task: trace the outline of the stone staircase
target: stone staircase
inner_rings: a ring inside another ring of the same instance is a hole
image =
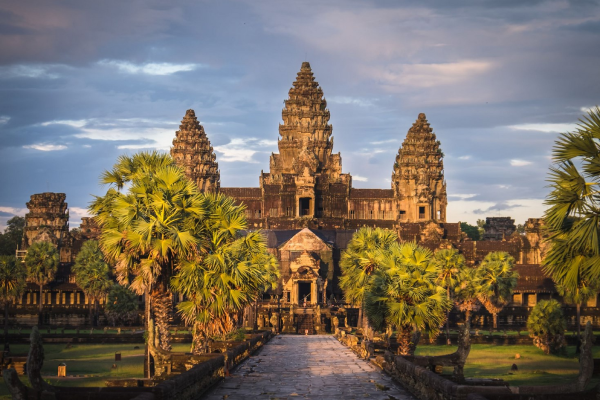
[[[311,335],[315,334],[314,328],[313,317],[312,313],[308,314],[301,314],[297,315],[297,334],[306,334],[307,331]]]

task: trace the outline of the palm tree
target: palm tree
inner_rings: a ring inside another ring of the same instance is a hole
[[[362,328],[363,320],[364,296],[369,287],[373,275],[381,263],[382,254],[388,250],[392,244],[397,243],[398,238],[394,231],[380,228],[361,227],[353,236],[349,243],[347,248],[342,254],[340,262],[340,266],[342,273],[339,284],[344,293],[345,298],[347,303],[359,306],[359,315],[358,326]]]
[[[550,246],[543,263],[544,272],[553,279],[556,284],[569,300],[577,305],[578,315],[578,334],[580,334],[579,311],[581,304],[591,296],[595,295],[596,289],[592,283],[600,281],[600,193],[598,189],[600,181],[600,108],[597,106],[581,119],[575,131],[561,134],[555,143],[553,150],[553,161],[548,180],[552,189],[545,201],[549,207],[545,213],[544,220],[549,238]]]
[[[484,307],[493,315],[493,328],[497,330],[497,317],[502,308],[512,300],[513,291],[517,284],[517,280],[519,276],[513,269],[514,263],[514,258],[505,252],[490,252],[484,259],[481,264],[477,269],[477,278],[481,286],[481,290],[479,298]]]
[[[10,302],[21,296],[26,285],[26,272],[24,267],[18,261],[15,256],[0,256],[0,300],[4,305],[4,342],[8,344],[8,330],[9,308]]]
[[[537,303],[529,315],[527,322],[527,327],[530,333],[530,336],[534,338],[534,345],[542,350],[547,354],[554,353],[566,345],[564,333],[566,329],[566,321],[560,303],[556,300],[543,300]]]
[[[600,284],[597,282],[589,282],[579,277],[576,286],[574,287],[558,284],[556,284],[556,288],[559,295],[562,296],[564,301],[569,304],[575,304],[576,308],[576,324],[578,337],[581,338],[581,306],[591,299],[597,296]]]
[[[478,299],[481,294],[481,284],[476,268],[466,267],[459,272],[458,280],[459,284],[454,288],[454,303],[457,309],[465,313],[465,322],[469,324],[472,312],[477,312],[480,308],[481,304]]]
[[[192,352],[196,353],[201,351],[207,338],[231,332],[238,321],[240,312],[259,298],[268,288],[275,288],[279,275],[276,258],[268,252],[264,238],[260,232],[251,232],[241,237],[240,232],[247,226],[244,214],[245,207],[234,204],[233,199],[222,195],[206,194],[208,215],[196,232],[200,244],[198,253],[194,259],[182,262],[177,269],[177,273],[171,281],[173,290],[185,296],[186,300],[178,304],[177,308],[184,321],[193,328],[193,337]]]
[[[430,250],[421,247],[413,243],[405,243],[401,244],[393,243],[385,253],[380,267],[375,273],[371,284],[365,295],[365,311],[369,321],[376,329],[381,330],[390,325],[396,328],[399,347],[398,354],[407,355],[414,351],[416,343],[411,343],[413,332],[424,332],[434,336],[438,334],[446,316],[446,312],[451,306],[444,288],[437,283],[440,270],[438,266],[432,262],[432,254]]]
[[[106,295],[113,284],[109,277],[109,266],[105,261],[97,240],[88,240],[83,245],[77,256],[73,269],[76,283],[83,291],[89,300],[90,322],[93,326],[97,326],[98,300]]]
[[[465,259],[463,255],[459,254],[456,249],[442,249],[435,253],[433,262],[437,265],[440,270],[438,278],[438,283],[446,289],[448,299],[451,303],[453,293],[455,289],[461,282],[459,281],[460,273],[465,267]],[[446,317],[446,331],[447,343],[450,344],[449,316],[450,310],[449,308]]]
[[[42,321],[42,315],[43,303],[42,299],[43,291],[43,286],[51,282],[54,278],[58,268],[59,262],[59,253],[55,246],[49,242],[38,242],[31,245],[27,250],[25,258],[25,263],[27,270],[28,279],[39,286],[39,307],[38,324],[41,325]]]
[[[195,258],[199,244],[195,234],[204,218],[206,202],[194,183],[189,180],[168,154],[142,152],[131,156],[121,156],[111,171],[105,171],[100,182],[110,186],[104,196],[95,198],[90,208],[101,228],[100,246],[108,261],[115,264],[116,280],[140,295],[146,294],[146,325],[152,317],[156,319],[160,348],[165,351],[171,350],[168,326],[172,308],[172,295],[169,289],[169,282],[180,261]],[[151,351],[156,351],[152,343],[148,345]]]

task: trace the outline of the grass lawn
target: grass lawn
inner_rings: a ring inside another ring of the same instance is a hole
[[[143,377],[144,344],[74,344],[69,348],[64,344],[44,344],[45,358],[42,374],[50,384],[61,386],[104,386],[104,380],[108,378],[128,378]],[[11,345],[11,353],[26,355],[29,350],[29,344]],[[75,375],[78,377],[57,378],[58,364],[65,363],[67,367],[67,376]],[[2,380],[0,386],[0,399],[10,399],[9,391]],[[114,361],[115,352],[121,352],[122,361],[118,362]],[[117,364],[117,369],[111,369],[113,364]],[[26,377],[21,377],[22,380],[28,383]],[[133,349],[136,345],[140,349]],[[189,349],[189,345],[184,345]]]
[[[561,356],[546,355],[539,349],[534,346],[520,345],[499,346],[475,344],[471,346],[471,350],[464,370],[465,376],[475,378],[499,378],[509,382],[511,386],[530,385],[543,385],[569,383],[578,375],[579,365],[574,346],[567,347],[566,354]],[[417,355],[440,355],[454,352],[455,346],[432,345],[419,345],[416,352]],[[596,345],[593,349],[594,358],[600,357],[600,347]],[[510,371],[513,363],[517,365],[518,371]],[[446,367],[445,373],[451,373],[450,367]],[[598,379],[593,377],[593,383],[597,385]],[[520,359],[515,359],[516,353],[520,354]]]

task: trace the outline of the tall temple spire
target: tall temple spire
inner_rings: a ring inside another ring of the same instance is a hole
[[[289,91],[289,98],[284,101],[285,106],[282,112],[283,123],[279,127],[279,133],[281,137],[278,143],[279,154],[273,154],[270,163],[271,174],[303,174],[306,168],[311,175],[333,170],[341,172],[341,158],[337,155],[332,155],[333,144],[332,133],[332,127],[329,123],[330,114],[321,88],[315,79],[309,62],[303,62],[292,87]]]
[[[440,143],[437,139],[424,113],[420,113],[416,121],[409,130],[405,139],[398,152],[392,176],[392,187],[395,196],[398,200],[399,217],[401,222],[414,222],[432,220],[445,223],[447,202],[446,187],[443,168],[443,154],[440,147]]]
[[[177,164],[184,169],[187,177],[194,181],[202,192],[217,192],[220,187],[220,175],[214,151],[206,135],[203,127],[197,120],[194,110],[189,109],[184,117],[173,141],[173,146],[171,149],[171,155]]]

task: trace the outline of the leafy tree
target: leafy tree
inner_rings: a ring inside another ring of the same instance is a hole
[[[15,300],[22,295],[26,285],[26,270],[13,254],[12,256],[0,256],[0,300],[4,305],[4,342],[8,344],[8,330],[9,306],[11,301]]]
[[[7,226],[4,233],[0,234],[0,255],[15,255],[16,251],[22,240],[23,236],[23,231],[25,224],[25,217],[15,216],[7,221]]]
[[[83,245],[77,256],[73,267],[73,271],[75,275],[75,281],[89,299],[90,322],[93,326],[97,326],[98,307],[98,303],[101,298],[106,295],[113,284],[109,276],[109,265],[104,261],[104,257],[97,240],[87,240]]]
[[[525,226],[522,224],[517,224],[516,228],[516,232],[522,235],[525,234]]]
[[[377,330],[382,330],[391,325],[397,329],[397,338],[399,345],[398,353],[405,355],[412,353],[417,342],[412,337],[414,332],[426,332],[433,336],[437,335],[446,317],[446,312],[451,306],[445,289],[437,283],[440,272],[440,268],[432,261],[432,254],[430,250],[421,247],[413,243],[394,243],[385,251],[381,265],[374,273],[373,280],[365,294],[365,311],[370,322]]]
[[[462,233],[463,231],[471,240],[475,241],[480,240],[480,235],[479,228],[476,226],[471,225],[465,222],[461,222],[460,225]]]
[[[600,108],[596,107],[580,120],[577,129],[560,135],[553,148],[553,165],[550,169],[549,179],[551,191],[546,198],[547,209],[544,218],[550,245],[544,261],[544,272],[551,277],[568,299],[577,304],[578,312],[580,307],[597,290],[592,283],[600,281],[600,196],[598,188],[600,184]],[[580,335],[579,314],[577,320]]]
[[[348,303],[359,306],[359,326],[363,325],[363,304],[365,292],[368,290],[374,273],[378,268],[382,261],[382,253],[388,251],[391,245],[398,242],[398,237],[393,231],[380,228],[363,227],[355,232],[346,249],[342,254],[340,262],[340,266],[342,273],[339,284]]]
[[[100,181],[110,187],[104,196],[96,197],[89,208],[101,227],[100,246],[108,261],[116,264],[116,276],[119,283],[130,287],[137,295],[146,294],[146,324],[152,318],[156,319],[160,349],[167,351],[171,350],[168,326],[172,308],[172,295],[169,289],[170,280],[181,260],[194,259],[200,244],[195,233],[200,226],[205,214],[206,202],[196,187],[175,164],[169,155],[156,152],[143,152],[130,156],[120,156],[112,171],[105,171]],[[151,353],[157,353],[153,343],[149,343]]]
[[[448,302],[452,303],[452,295],[457,287],[461,282],[458,280],[463,276],[459,273],[465,268],[465,259],[463,255],[459,254],[456,249],[443,249],[437,251],[434,255],[433,262],[439,269],[439,275],[437,279],[438,283],[446,290]],[[446,334],[449,342],[449,315],[450,309],[448,309],[446,316]]]
[[[42,315],[43,303],[42,299],[43,293],[43,286],[49,283],[53,280],[58,269],[59,261],[59,253],[55,246],[49,242],[38,242],[31,245],[27,250],[25,258],[25,263],[27,270],[28,279],[39,286],[39,307],[38,324],[42,323]]]
[[[105,314],[108,321],[114,326],[118,324],[132,324],[138,319],[139,313],[139,304],[138,295],[127,288],[118,284],[114,284],[109,291],[105,308]]]
[[[476,268],[466,267],[459,272],[458,282],[460,283],[454,288],[454,304],[459,310],[465,313],[465,321],[470,323],[470,317],[472,312],[477,312],[480,308],[481,304],[478,299],[481,294],[481,284]]]
[[[480,234],[480,237],[482,237],[485,231],[484,227],[486,224],[486,220],[482,219],[478,219],[476,223]]]
[[[493,328],[497,330],[497,317],[502,308],[512,300],[512,293],[517,284],[518,274],[513,270],[514,262],[514,258],[505,252],[491,252],[485,258],[477,270],[477,274],[481,287],[479,299],[483,305],[493,316]]]
[[[207,218],[202,222],[203,228],[199,230],[203,235],[200,250],[194,259],[182,262],[177,269],[177,273],[172,280],[172,288],[185,296],[186,300],[176,306],[186,324],[192,326],[194,339],[192,352],[200,352],[206,340],[210,337],[223,335],[233,331],[242,310],[259,298],[268,288],[275,288],[279,274],[276,258],[268,252],[264,238],[260,232],[251,232],[241,237],[240,230],[245,229],[246,223],[244,214],[245,206],[234,205],[234,200],[223,195],[205,194],[208,204]]]
[[[543,300],[537,303],[530,313],[527,322],[527,327],[531,336],[534,340],[534,345],[543,350],[545,354],[556,353],[562,348],[566,346],[565,336],[566,322],[560,303],[556,300]]]

